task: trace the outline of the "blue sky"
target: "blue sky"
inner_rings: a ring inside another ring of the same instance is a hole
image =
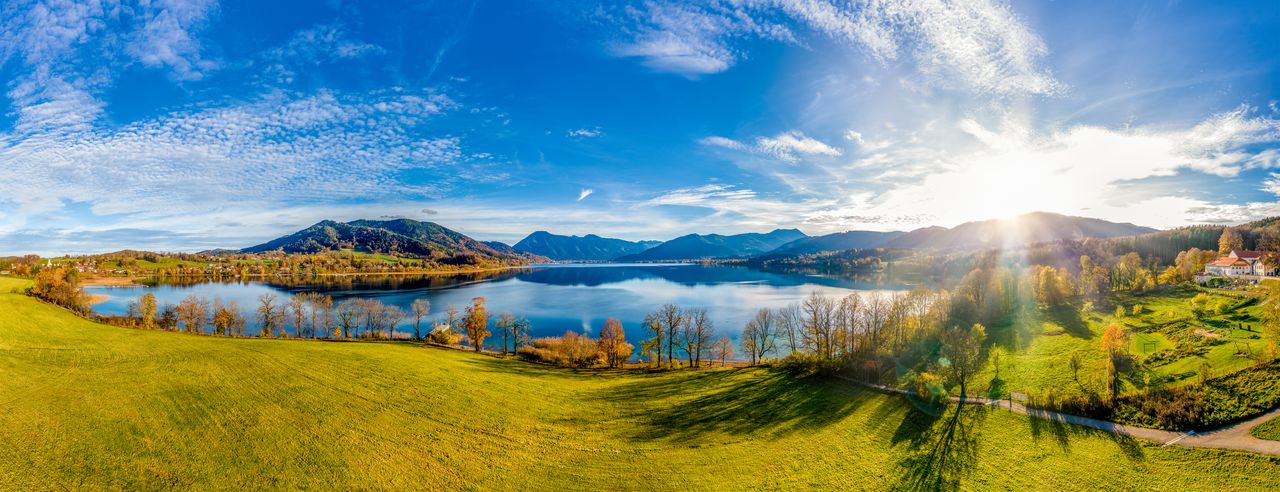
[[[247,246],[328,218],[342,220],[399,216],[435,221],[482,239],[513,241],[534,230],[662,240],[689,232],[734,233],[795,226],[812,235],[854,229],[901,230],[1044,210],[1164,227],[1206,222],[1235,223],[1280,213],[1280,55],[1280,4],[1273,2],[1083,2],[742,0],[718,2],[220,2],[212,1],[86,2],[9,0],[0,11],[0,253],[83,253],[127,248],[181,250]]]

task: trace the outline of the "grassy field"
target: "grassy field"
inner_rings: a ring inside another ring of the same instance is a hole
[[[1260,425],[1251,430],[1251,434],[1255,437],[1269,440],[1280,441],[1280,418],[1275,418]]]
[[[1126,374],[1125,391],[1141,390],[1150,381],[1152,386],[1173,386],[1199,381],[1200,365],[1209,364],[1217,377],[1250,367],[1255,362],[1239,352],[1260,352],[1268,345],[1258,326],[1259,306],[1255,304],[1227,313],[1153,329],[1139,328],[1185,318],[1193,318],[1189,300],[1199,292],[1192,289],[1176,289],[1118,298],[1128,314],[1136,303],[1144,307],[1140,314],[1117,317],[1112,311],[1081,313],[1069,306],[1026,313],[1000,326],[989,327],[989,336],[994,346],[1002,349],[999,384],[994,384],[997,369],[991,364],[975,377],[978,392],[987,391],[993,386],[1005,392],[1030,393],[1052,389],[1060,394],[1101,390],[1106,357],[1100,346],[1103,330],[1110,325],[1121,325],[1131,330],[1129,351],[1139,363],[1151,357],[1152,362]],[[1071,354],[1078,354],[1081,362],[1077,380],[1070,367]],[[1210,294],[1211,300],[1237,304],[1241,300],[1217,294]]]
[[[22,281],[0,280],[0,489],[323,488],[504,489],[567,490],[604,489],[744,489],[809,488],[855,490],[914,489],[1055,489],[1251,490],[1280,488],[1280,459],[1242,453],[1163,447],[1099,432],[981,408],[941,412],[921,409],[906,400],[863,391],[842,382],[798,377],[758,368],[666,373],[570,371],[442,349],[403,344],[227,339],[115,328],[91,323],[9,291]]]

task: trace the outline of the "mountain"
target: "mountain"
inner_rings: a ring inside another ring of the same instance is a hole
[[[408,219],[382,220],[358,220],[345,223],[325,220],[295,233],[258,245],[240,250],[246,253],[255,253],[279,250],[289,253],[312,253],[343,249],[352,249],[364,252],[398,254],[435,259],[442,259],[460,255],[484,257],[499,260],[524,260],[522,255],[502,252],[465,235],[431,222],[422,222]]]
[[[785,244],[808,237],[801,231],[794,229],[777,229],[766,234],[750,233],[725,236],[717,234],[700,235],[692,234],[673,239],[640,253],[617,258],[618,261],[654,261],[735,258],[759,255],[773,250]]]
[[[799,239],[785,244],[778,248],[768,252],[769,254],[790,255],[799,255],[830,251],[877,248],[905,233],[899,231],[889,232],[867,231],[847,231],[820,236],[816,236]]]
[[[1034,212],[1007,219],[978,221],[965,223],[950,229],[935,227],[919,229],[901,235],[885,243],[886,247],[901,248],[955,250],[1000,247],[1016,247],[1039,242],[1093,238],[1106,238],[1132,236],[1156,232],[1153,228],[1139,226],[1129,223],[1118,223],[1092,218],[1079,217],[1043,212]]]
[[[518,255],[521,253],[516,250],[511,246],[505,243],[498,241],[481,241],[484,245],[488,246],[498,252],[503,253]]]
[[[559,261],[576,260],[605,261],[627,255],[639,253],[659,244],[659,241],[643,241],[635,242],[618,239],[601,237],[594,234],[583,236],[569,236],[552,234],[545,231],[537,231],[530,234],[513,246],[513,250],[543,256]]]

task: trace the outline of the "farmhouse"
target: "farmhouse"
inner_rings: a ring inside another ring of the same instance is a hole
[[[1232,250],[1228,255],[1205,264],[1205,274],[1230,277],[1245,276],[1274,276],[1278,273],[1276,266],[1268,265],[1263,262],[1263,251]]]

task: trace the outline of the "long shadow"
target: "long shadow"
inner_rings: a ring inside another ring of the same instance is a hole
[[[1074,438],[1085,438],[1103,436],[1111,440],[1130,461],[1137,462],[1143,461],[1145,457],[1141,442],[1133,437],[1068,423],[1057,419],[1034,415],[1036,411],[1032,408],[1033,415],[1027,415],[1033,440],[1039,441],[1046,432],[1050,434],[1056,443],[1064,452],[1070,450],[1070,441]]]
[[[869,399],[862,392],[818,376],[801,376],[777,369],[710,371],[686,374],[660,375],[609,387],[594,397],[612,403],[630,418],[640,423],[625,437],[641,441],[690,441],[709,434],[761,435],[777,438],[799,431],[820,428],[840,421]]]
[[[1087,324],[1080,314],[1079,310],[1069,305],[1065,305],[1046,310],[1046,313],[1049,319],[1062,327],[1067,334],[1079,338],[1090,338],[1094,335],[1089,329]]]
[[[962,481],[973,471],[977,461],[979,436],[977,430],[986,416],[988,408],[980,406],[965,408],[958,406],[939,420],[913,423],[913,427],[920,424],[919,431],[910,440],[911,453],[898,463],[903,472],[894,490],[960,490]],[[904,420],[917,418],[909,413]]]

